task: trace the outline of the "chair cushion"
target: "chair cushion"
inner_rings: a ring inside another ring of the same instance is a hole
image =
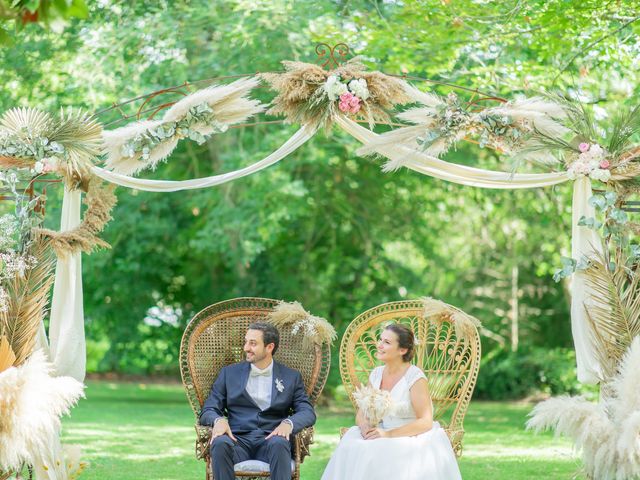
[[[236,472],[249,473],[263,473],[270,472],[270,465],[265,462],[257,460],[247,460],[234,465],[234,469]],[[294,472],[295,470],[295,462],[292,458],[291,463],[291,471]]]

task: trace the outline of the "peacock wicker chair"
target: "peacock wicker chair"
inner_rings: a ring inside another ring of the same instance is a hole
[[[421,300],[387,302],[361,314],[350,323],[341,341],[339,357],[342,381],[355,408],[353,393],[361,384],[367,384],[369,374],[373,368],[381,363],[375,359],[376,344],[382,328],[389,322],[396,322],[408,325],[414,333],[417,342],[413,363],[423,369],[428,379],[428,384],[434,407],[434,420],[439,421],[447,433],[457,456],[462,454],[463,421],[476,383],[480,361],[480,342],[477,328],[473,326],[463,338],[458,338],[453,322],[447,318],[425,318],[423,314],[424,305]]]
[[[207,307],[194,316],[186,328],[182,339],[180,351],[180,366],[183,384],[189,401],[196,418],[196,457],[206,461],[206,480],[214,480],[208,446],[211,434],[211,427],[199,425],[198,420],[203,405],[209,394],[212,385],[222,367],[244,360],[243,344],[245,334],[249,325],[254,322],[265,321],[268,314],[279,302],[271,299],[246,297],[223,301]],[[330,365],[330,345],[315,346],[313,353],[303,349],[302,334],[294,335],[289,327],[280,328],[280,345],[274,358],[279,362],[297,370],[301,373],[311,403],[315,404],[326,382]],[[309,452],[309,448],[313,440],[313,427],[304,429],[293,437],[293,459],[296,463],[291,479],[300,480],[300,466]],[[269,477],[269,472],[236,472],[237,477],[249,479]]]

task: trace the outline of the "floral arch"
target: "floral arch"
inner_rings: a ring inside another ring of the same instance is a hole
[[[341,46],[317,50],[323,65],[284,61],[284,71],[243,76],[228,84],[215,84],[187,94],[177,87],[146,95],[137,116],[150,112],[150,117],[111,130],[97,120],[104,111],[94,115],[70,110],[57,116],[31,109],[12,109],[0,117],[0,178],[22,201],[20,212],[37,212],[41,206],[36,199],[29,201],[18,195],[17,186],[25,178],[31,183],[42,176],[61,178],[65,186],[60,232],[44,229],[26,213],[20,221],[3,217],[10,235],[1,243],[3,268],[0,278],[0,373],[22,365],[36,347],[46,351],[57,372],[43,373],[53,383],[57,374],[84,380],[85,357],[81,254],[106,245],[99,236],[115,203],[114,185],[148,191],[167,192],[218,186],[275,165],[310,140],[319,130],[339,127],[363,144],[356,153],[385,157],[384,173],[404,167],[424,175],[473,187],[506,189],[547,187],[573,180],[572,257],[557,276],[573,275],[571,317],[580,382],[595,383],[609,379],[640,327],[636,318],[634,336],[622,338],[614,331],[598,332],[598,316],[606,317],[610,307],[600,285],[588,272],[590,265],[612,271],[607,245],[602,243],[597,229],[607,228],[607,238],[621,241],[626,217],[621,207],[640,173],[640,147],[631,144],[631,128],[638,116],[637,110],[621,115],[607,144],[590,123],[588,112],[579,104],[557,96],[549,96],[508,100],[487,96],[465,104],[453,93],[443,97],[421,91],[404,78],[368,70],[357,58],[342,62],[349,52]],[[241,169],[207,177],[180,181],[143,179],[138,175],[168,158],[181,140],[201,142],[234,126],[245,126],[248,119],[264,111],[301,127],[274,152]],[[448,162],[439,158],[459,141],[470,140],[516,158],[544,166],[549,173],[523,173],[486,170]],[[250,97],[252,92],[262,82],[277,93],[269,107]],[[54,285],[48,340],[41,323],[51,281]],[[28,447],[7,461],[0,450],[0,468],[15,469],[29,455]],[[184,95],[179,101],[150,106],[160,93],[179,91]],[[593,197],[592,180],[605,185],[609,194]],[[374,125],[382,123],[398,127],[380,135],[373,131]],[[55,438],[58,413],[52,414],[48,437]],[[77,388],[65,404],[66,409],[81,393]],[[604,225],[596,219],[596,209],[608,217]],[[34,464],[50,463],[51,459],[30,457]],[[83,193],[88,207],[82,219],[80,214]],[[614,353],[602,351],[610,344],[618,345]],[[19,328],[7,319],[24,318]],[[29,302],[25,305],[23,292],[28,292]],[[491,102],[483,108],[478,100]]]

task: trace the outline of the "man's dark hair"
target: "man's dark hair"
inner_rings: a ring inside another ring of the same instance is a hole
[[[265,346],[271,343],[275,344],[272,353],[273,356],[276,352],[279,345],[279,332],[277,328],[273,325],[269,323],[263,322],[256,322],[249,325],[248,329],[253,330],[260,330],[263,334],[263,341]]]

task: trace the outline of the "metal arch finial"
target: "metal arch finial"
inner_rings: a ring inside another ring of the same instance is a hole
[[[348,45],[344,43],[338,43],[332,47],[326,43],[318,43],[315,49],[319,61],[324,61],[320,64],[324,69],[328,66],[333,69],[338,67],[346,61],[346,56],[350,53],[350,49]]]

